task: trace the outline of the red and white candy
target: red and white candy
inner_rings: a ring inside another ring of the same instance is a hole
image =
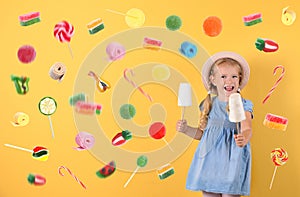
[[[61,42],[70,42],[71,38],[74,34],[74,27],[69,22],[65,21],[60,21],[62,22],[57,23],[54,28],[54,36]]]

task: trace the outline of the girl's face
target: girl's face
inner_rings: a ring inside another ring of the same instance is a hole
[[[224,62],[214,67],[213,74],[211,77],[211,81],[214,86],[216,86],[218,94],[218,98],[223,101],[228,101],[229,97],[232,93],[236,93],[238,91],[240,80],[240,69],[238,65],[233,65],[227,62]]]

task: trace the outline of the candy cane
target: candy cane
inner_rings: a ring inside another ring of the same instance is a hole
[[[64,166],[60,166],[58,169],[59,174],[62,176],[64,176],[64,175],[61,171],[62,167],[63,168],[68,171],[71,176],[80,184],[81,184],[82,187],[86,189],[86,186],[72,173],[68,168]]]
[[[142,90],[142,88],[140,87],[134,82],[127,77],[127,72],[131,72],[130,73],[133,77],[134,73],[133,70],[127,68],[127,69],[124,70],[123,74],[124,78],[136,88],[145,96],[152,102],[153,101],[151,96]]]
[[[279,65],[275,67],[273,71],[273,75],[275,75],[278,68],[281,68],[282,70],[282,72],[280,76],[273,86],[270,90],[265,98],[264,97],[263,104],[264,104],[273,92],[274,90],[278,85],[284,76],[285,72],[285,68],[283,66]]]

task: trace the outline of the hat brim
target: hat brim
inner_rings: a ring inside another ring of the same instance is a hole
[[[228,51],[224,51],[216,53],[209,58],[204,64],[202,68],[202,80],[205,87],[208,92],[209,90],[209,77],[211,68],[214,63],[218,60],[222,58],[230,58],[236,60],[241,65],[243,72],[243,77],[239,88],[241,89],[245,88],[244,87],[247,83],[249,79],[250,73],[250,69],[248,64],[246,60],[240,55],[234,52]],[[216,92],[212,92],[210,93],[217,94]]]

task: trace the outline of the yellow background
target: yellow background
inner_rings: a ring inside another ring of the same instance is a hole
[[[74,123],[73,112],[67,101],[73,93],[74,83],[81,65],[89,53],[100,43],[111,36],[129,29],[123,17],[105,10],[109,8],[123,13],[132,8],[138,8],[144,11],[146,18],[144,26],[165,27],[165,18],[174,14],[181,17],[183,25],[179,31],[185,33],[202,45],[209,54],[224,50],[230,50],[242,54],[248,61],[251,68],[251,74],[249,82],[242,92],[243,96],[253,101],[254,109],[252,148],[252,170],[251,197],[299,196],[298,184],[300,180],[298,145],[298,124],[299,94],[297,93],[299,81],[299,19],[291,26],[282,25],[281,14],[283,8],[288,6],[297,13],[299,4],[296,0],[292,1],[239,1],[235,0],[221,1],[177,1],[138,1],[134,0],[122,1],[95,1],[21,1],[11,0],[1,4],[1,41],[2,47],[1,54],[0,93],[2,97],[0,117],[0,144],[8,143],[31,149],[36,145],[43,145],[50,150],[49,160],[45,162],[33,160],[29,153],[19,151],[4,146],[0,147],[1,171],[0,197],[27,196],[166,196],[201,196],[200,192],[192,192],[185,189],[186,174],[198,142],[194,141],[171,164],[175,169],[174,175],[162,181],[158,179],[155,170],[136,174],[126,189],[122,187],[132,173],[118,169],[112,176],[105,179],[99,179],[94,173],[106,165],[87,151],[79,152],[72,149],[75,145],[74,137],[78,132]],[[167,106],[168,130],[166,141],[176,135],[175,122],[181,115],[181,110],[177,105],[176,92],[168,91],[162,97],[158,91],[165,91],[158,85],[152,96],[160,102],[174,106]],[[72,60],[66,43],[60,43],[53,37],[53,26],[61,20],[67,20],[75,26],[75,34],[70,43],[74,56]],[[39,112],[37,106],[40,99],[45,96],[52,96],[58,103],[58,110],[51,116],[55,132],[55,139],[51,138],[48,118]],[[289,161],[283,166],[278,168],[273,185],[272,190],[268,190],[274,169],[274,165],[270,158],[270,152],[277,147],[283,147],[289,154]],[[286,131],[271,130],[262,125],[266,112],[288,117],[289,123]],[[216,37],[209,37],[202,31],[202,23],[207,16],[217,16],[222,20],[223,28],[221,34]],[[201,83],[200,75],[196,78],[193,70],[185,69],[183,64],[179,69],[189,79],[198,98],[192,108],[196,109],[199,102],[206,93]],[[23,64],[19,62],[16,55],[18,48],[25,44],[29,44],[35,47],[37,54],[35,61],[29,64]],[[18,76],[24,75],[30,78],[28,95],[18,95],[10,78],[11,73]],[[276,41],[279,45],[279,51],[272,53],[265,53],[256,49],[254,43],[258,37],[266,38]],[[67,72],[63,81],[59,83],[48,76],[50,66],[57,61],[63,62],[67,67]],[[33,11],[41,11],[41,22],[27,27],[20,27],[17,16]],[[284,65],[286,72],[283,79],[266,103],[262,104],[263,99],[279,76],[280,71],[273,77],[273,68],[278,65]],[[13,127],[10,122],[17,111],[28,113],[31,122],[26,127]],[[100,17],[104,21],[105,29],[94,35],[89,35],[86,25],[90,21]],[[105,126],[112,129],[106,133],[110,140],[119,129],[110,116],[104,116],[110,111],[105,109],[98,119],[105,119]],[[48,180],[45,186],[37,187],[28,184],[26,178],[29,173],[41,174]],[[242,17],[257,12],[262,13],[262,23],[249,27],[243,25]],[[62,165],[68,167],[87,187],[86,191],[64,170],[65,177],[58,175],[57,168]],[[147,149],[139,144],[140,150],[136,150],[135,144],[130,142],[128,149],[142,152],[166,145],[162,142],[147,143]],[[132,96],[132,102],[137,103],[137,109],[143,105],[145,98],[136,91]],[[171,54],[167,54],[161,61],[171,65],[176,63]],[[105,76],[114,79],[120,78],[123,74],[112,71]],[[192,117],[186,111],[187,117],[194,125],[198,117]],[[136,116],[138,120],[149,121],[149,117]],[[148,55],[144,62],[151,61]],[[150,91],[151,87],[145,86],[145,90]],[[107,96],[102,103],[109,102]],[[131,66],[136,62],[133,56]]]

